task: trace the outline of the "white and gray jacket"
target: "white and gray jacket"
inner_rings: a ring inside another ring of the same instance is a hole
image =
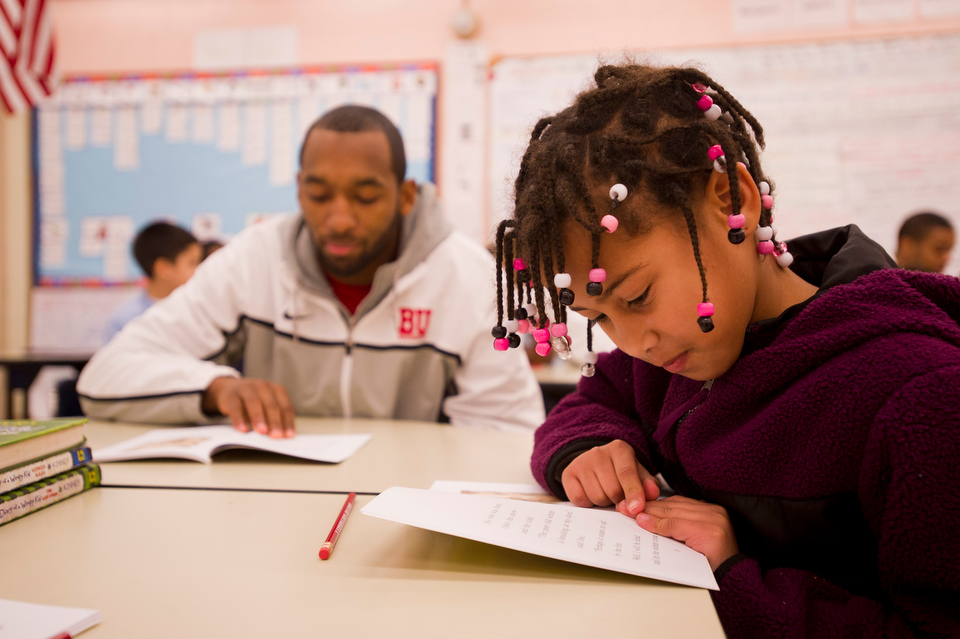
[[[201,395],[215,377],[241,375],[233,366],[241,361],[244,376],[272,381],[287,389],[297,415],[389,418],[431,421],[502,430],[533,429],[545,419],[541,392],[522,349],[498,352],[493,349],[495,264],[485,249],[450,228],[443,216],[430,184],[420,185],[417,204],[404,220],[399,258],[377,270],[371,290],[352,317],[336,298],[319,268],[312,241],[300,215],[285,216],[247,228],[203,263],[188,283],[132,321],[89,361],[77,383],[84,414],[93,417],[157,423],[203,423],[211,421],[201,410]]]

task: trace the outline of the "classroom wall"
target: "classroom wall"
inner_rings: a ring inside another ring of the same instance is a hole
[[[488,61],[507,56],[592,52],[605,59],[617,59],[623,50],[664,50],[960,32],[958,0],[659,0],[419,0],[103,0],[49,0],[55,25],[59,68],[64,74],[185,70],[194,67],[194,48],[199,36],[223,29],[250,29],[274,26],[295,27],[299,64],[434,60],[445,64],[446,73],[458,71],[457,38],[450,25],[452,14],[463,5],[474,10],[480,27],[472,40]],[[27,307],[23,298],[30,285],[31,218],[30,187],[25,178],[29,165],[29,117],[4,118],[0,127],[3,150],[0,159],[0,251],[0,349],[27,344]],[[795,19],[772,20],[773,28],[743,30],[744,19],[783,9],[799,16],[802,9],[846,13],[843,26],[802,26]],[[437,182],[444,189],[444,154],[450,140],[443,137],[444,102],[457,77],[444,76],[439,108],[441,167]],[[886,5],[911,7],[898,19],[858,22],[862,10],[875,12]],[[947,14],[930,17],[935,10]]]

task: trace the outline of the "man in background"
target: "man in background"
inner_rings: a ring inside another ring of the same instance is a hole
[[[180,227],[166,222],[155,222],[142,229],[135,238],[132,249],[135,259],[147,278],[145,287],[134,297],[119,308],[110,319],[104,333],[104,342],[107,342],[131,320],[140,315],[157,301],[165,298],[191,278],[203,256],[203,250],[199,242],[191,233]]]
[[[905,269],[939,273],[943,272],[950,258],[955,241],[955,231],[950,221],[943,216],[932,212],[921,212],[907,218],[900,228],[895,258],[899,266]]]
[[[496,324],[493,258],[483,248],[450,227],[431,184],[407,179],[403,142],[396,126],[376,109],[348,105],[327,113],[310,127],[302,144],[297,194],[301,212],[249,226],[215,254],[189,282],[135,321],[93,357],[80,376],[78,389],[87,416],[159,423],[203,423],[228,418],[238,431],[253,430],[276,437],[294,436],[294,415],[377,418],[449,422],[455,426],[532,431],[544,419],[543,397],[523,351],[495,352],[490,328]],[[243,374],[231,366],[242,359]]]

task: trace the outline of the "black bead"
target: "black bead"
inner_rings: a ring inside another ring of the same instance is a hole
[[[505,327],[501,326],[494,326],[491,332],[493,337],[497,339],[503,338],[507,336],[507,331]]]
[[[703,317],[699,317],[697,321],[702,332],[707,333],[714,329],[714,323],[712,317],[707,316]]]
[[[741,229],[730,229],[728,233],[728,240],[733,244],[738,244],[742,243],[745,239],[745,232]]]
[[[522,307],[518,307],[515,312],[515,318],[518,320],[523,320],[528,318],[527,310]]]
[[[587,284],[586,289],[587,294],[591,296],[598,296],[602,294],[603,288],[602,283],[598,282],[591,282]]]
[[[531,279],[531,274],[529,269],[523,269],[516,272],[516,278],[518,282],[523,283],[528,283]]]
[[[521,339],[519,335],[515,333],[511,333],[509,336],[509,348],[515,348],[519,347],[521,343]]]
[[[564,288],[559,291],[559,301],[561,305],[569,306],[573,304],[574,300],[574,294],[572,290]]]

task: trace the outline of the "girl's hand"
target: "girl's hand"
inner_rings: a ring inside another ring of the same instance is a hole
[[[648,501],[643,512],[636,516],[637,523],[647,531],[680,541],[705,555],[711,567],[714,571],[725,561],[739,552],[733,528],[727,511],[721,506],[680,496],[674,496],[658,501]],[[631,515],[618,506],[618,510],[623,514]]]
[[[572,461],[563,472],[561,479],[564,490],[569,500],[580,507],[617,505],[620,511],[635,517],[640,514],[648,500],[656,500],[660,493],[658,481],[639,463],[632,447],[622,440],[616,440],[605,445],[596,447],[581,454]]]

